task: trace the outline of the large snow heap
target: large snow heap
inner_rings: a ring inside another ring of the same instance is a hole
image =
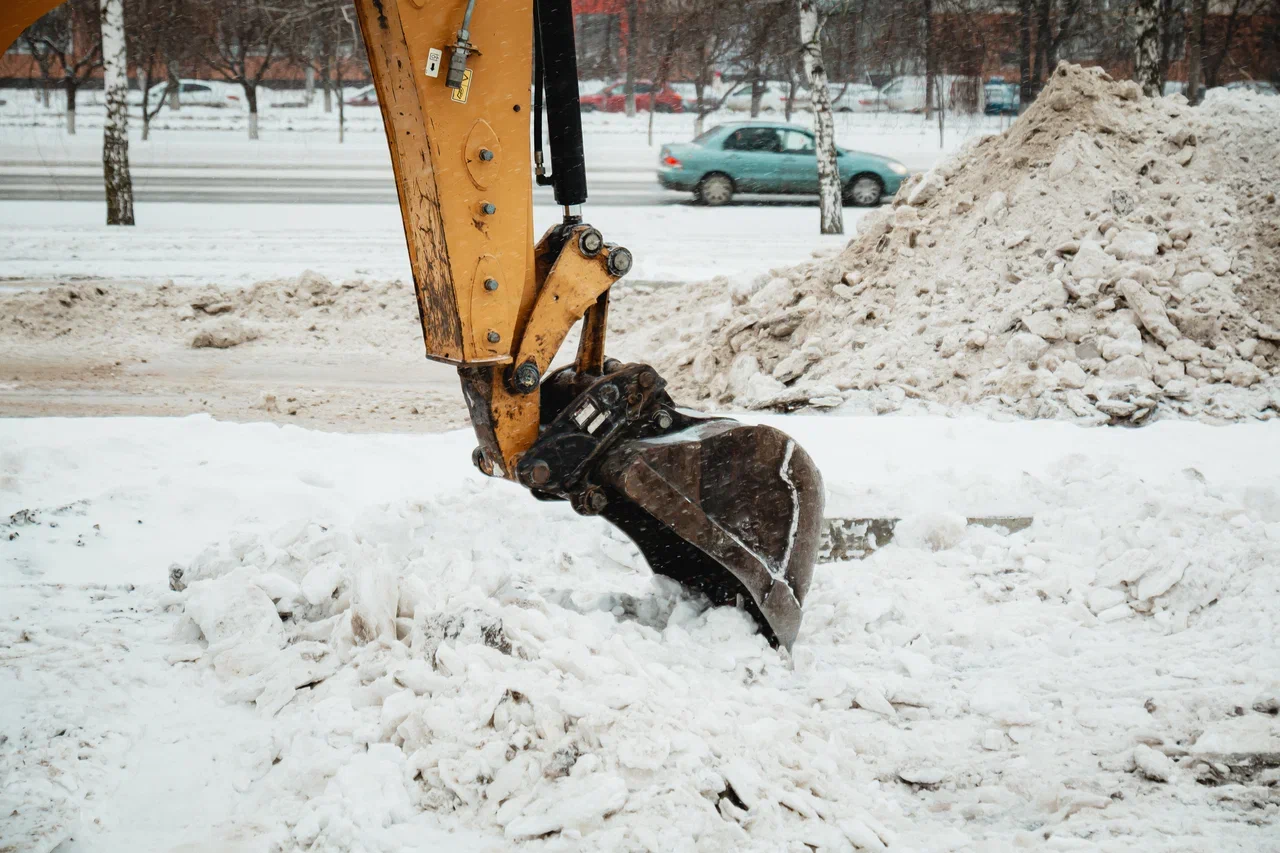
[[[710,405],[768,409],[844,406],[891,412],[910,398],[950,406],[969,404],[1008,409],[1022,416],[1141,421],[1156,411],[1227,419],[1274,416],[1279,406],[1280,334],[1280,107],[1254,95],[1213,93],[1195,109],[1180,96],[1147,100],[1132,81],[1114,81],[1100,70],[1061,64],[1038,100],[1003,135],[982,137],[925,175],[912,177],[889,207],[869,214],[842,255],[735,284],[689,307],[688,292],[655,295],[643,312],[672,318],[649,333],[663,350],[657,364],[683,394]]]

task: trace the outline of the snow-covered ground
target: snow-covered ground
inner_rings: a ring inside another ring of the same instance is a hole
[[[829,487],[829,513],[904,516],[897,539],[866,561],[819,566],[793,659],[769,650],[741,613],[708,609],[651,577],[631,547],[604,525],[480,477],[469,465],[470,434],[358,436],[193,419],[0,420],[0,686],[0,850],[85,850],[456,850],[820,850],[1275,850],[1280,656],[1273,618],[1280,599],[1280,425],[1160,423],[1136,431],[944,418],[773,418],[811,451]],[[962,515],[1033,514],[1034,525],[1012,536],[962,525]],[[172,565],[185,592],[166,591]]]
[[[337,281],[360,277],[410,280],[410,270],[398,205],[138,203],[135,228],[106,227],[103,223],[103,205],[98,202],[6,202],[0,204],[0,287],[15,280],[42,283],[68,279],[171,280],[180,284],[239,284],[294,275],[311,268]],[[818,235],[818,208],[803,206],[736,207],[717,211],[682,205],[656,207],[603,206],[587,208],[589,220],[612,241],[629,247],[636,262],[626,281],[702,282],[717,275],[740,276],[809,259],[816,253],[842,249],[849,237]],[[535,228],[539,233],[559,221],[559,208],[534,207]],[[850,236],[864,209],[847,209],[846,222]]]

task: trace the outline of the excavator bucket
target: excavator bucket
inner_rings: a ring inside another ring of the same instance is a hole
[[[649,365],[610,362],[602,375],[577,372],[570,366],[548,378],[541,391],[545,422],[538,440],[518,464],[516,476],[542,498],[567,498],[579,513],[604,517],[634,541],[653,570],[705,594],[716,605],[736,604],[750,612],[772,643],[790,649],[796,638],[820,539],[824,496],[821,475],[809,455],[789,436],[771,427],[745,425],[728,418],[704,418],[677,408],[664,389],[665,382]]]
[[[663,436],[625,442],[610,451],[601,469],[612,496],[602,515],[634,540],[652,569],[706,594],[714,604],[738,604],[749,611],[774,643],[790,650],[800,628],[802,606],[811,578],[823,514],[823,489],[820,473],[806,452],[786,434],[767,426],[748,426],[727,419],[703,421]]]

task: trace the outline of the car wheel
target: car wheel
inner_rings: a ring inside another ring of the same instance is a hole
[[[695,190],[695,196],[698,201],[709,206],[721,206],[727,204],[733,197],[734,189],[732,180],[726,175],[715,173],[704,177]]]
[[[845,198],[846,202],[857,206],[868,207],[875,206],[879,204],[884,191],[884,185],[880,178],[871,174],[861,174],[854,177],[846,187]]]

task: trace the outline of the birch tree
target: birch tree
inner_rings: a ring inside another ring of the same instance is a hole
[[[821,37],[821,18],[817,5],[818,0],[798,0],[800,37],[804,68],[811,92],[819,183],[821,225],[820,230],[822,234],[843,234],[842,192],[834,136],[834,126],[826,71],[822,60]]]
[[[1132,12],[1134,31],[1134,73],[1135,79],[1148,97],[1158,97],[1162,94],[1161,55],[1161,31],[1160,0],[1135,0]]]
[[[100,19],[106,113],[103,132],[103,167],[108,225],[134,225],[133,197],[128,152],[128,66],[126,49],[123,0],[100,0]]]

